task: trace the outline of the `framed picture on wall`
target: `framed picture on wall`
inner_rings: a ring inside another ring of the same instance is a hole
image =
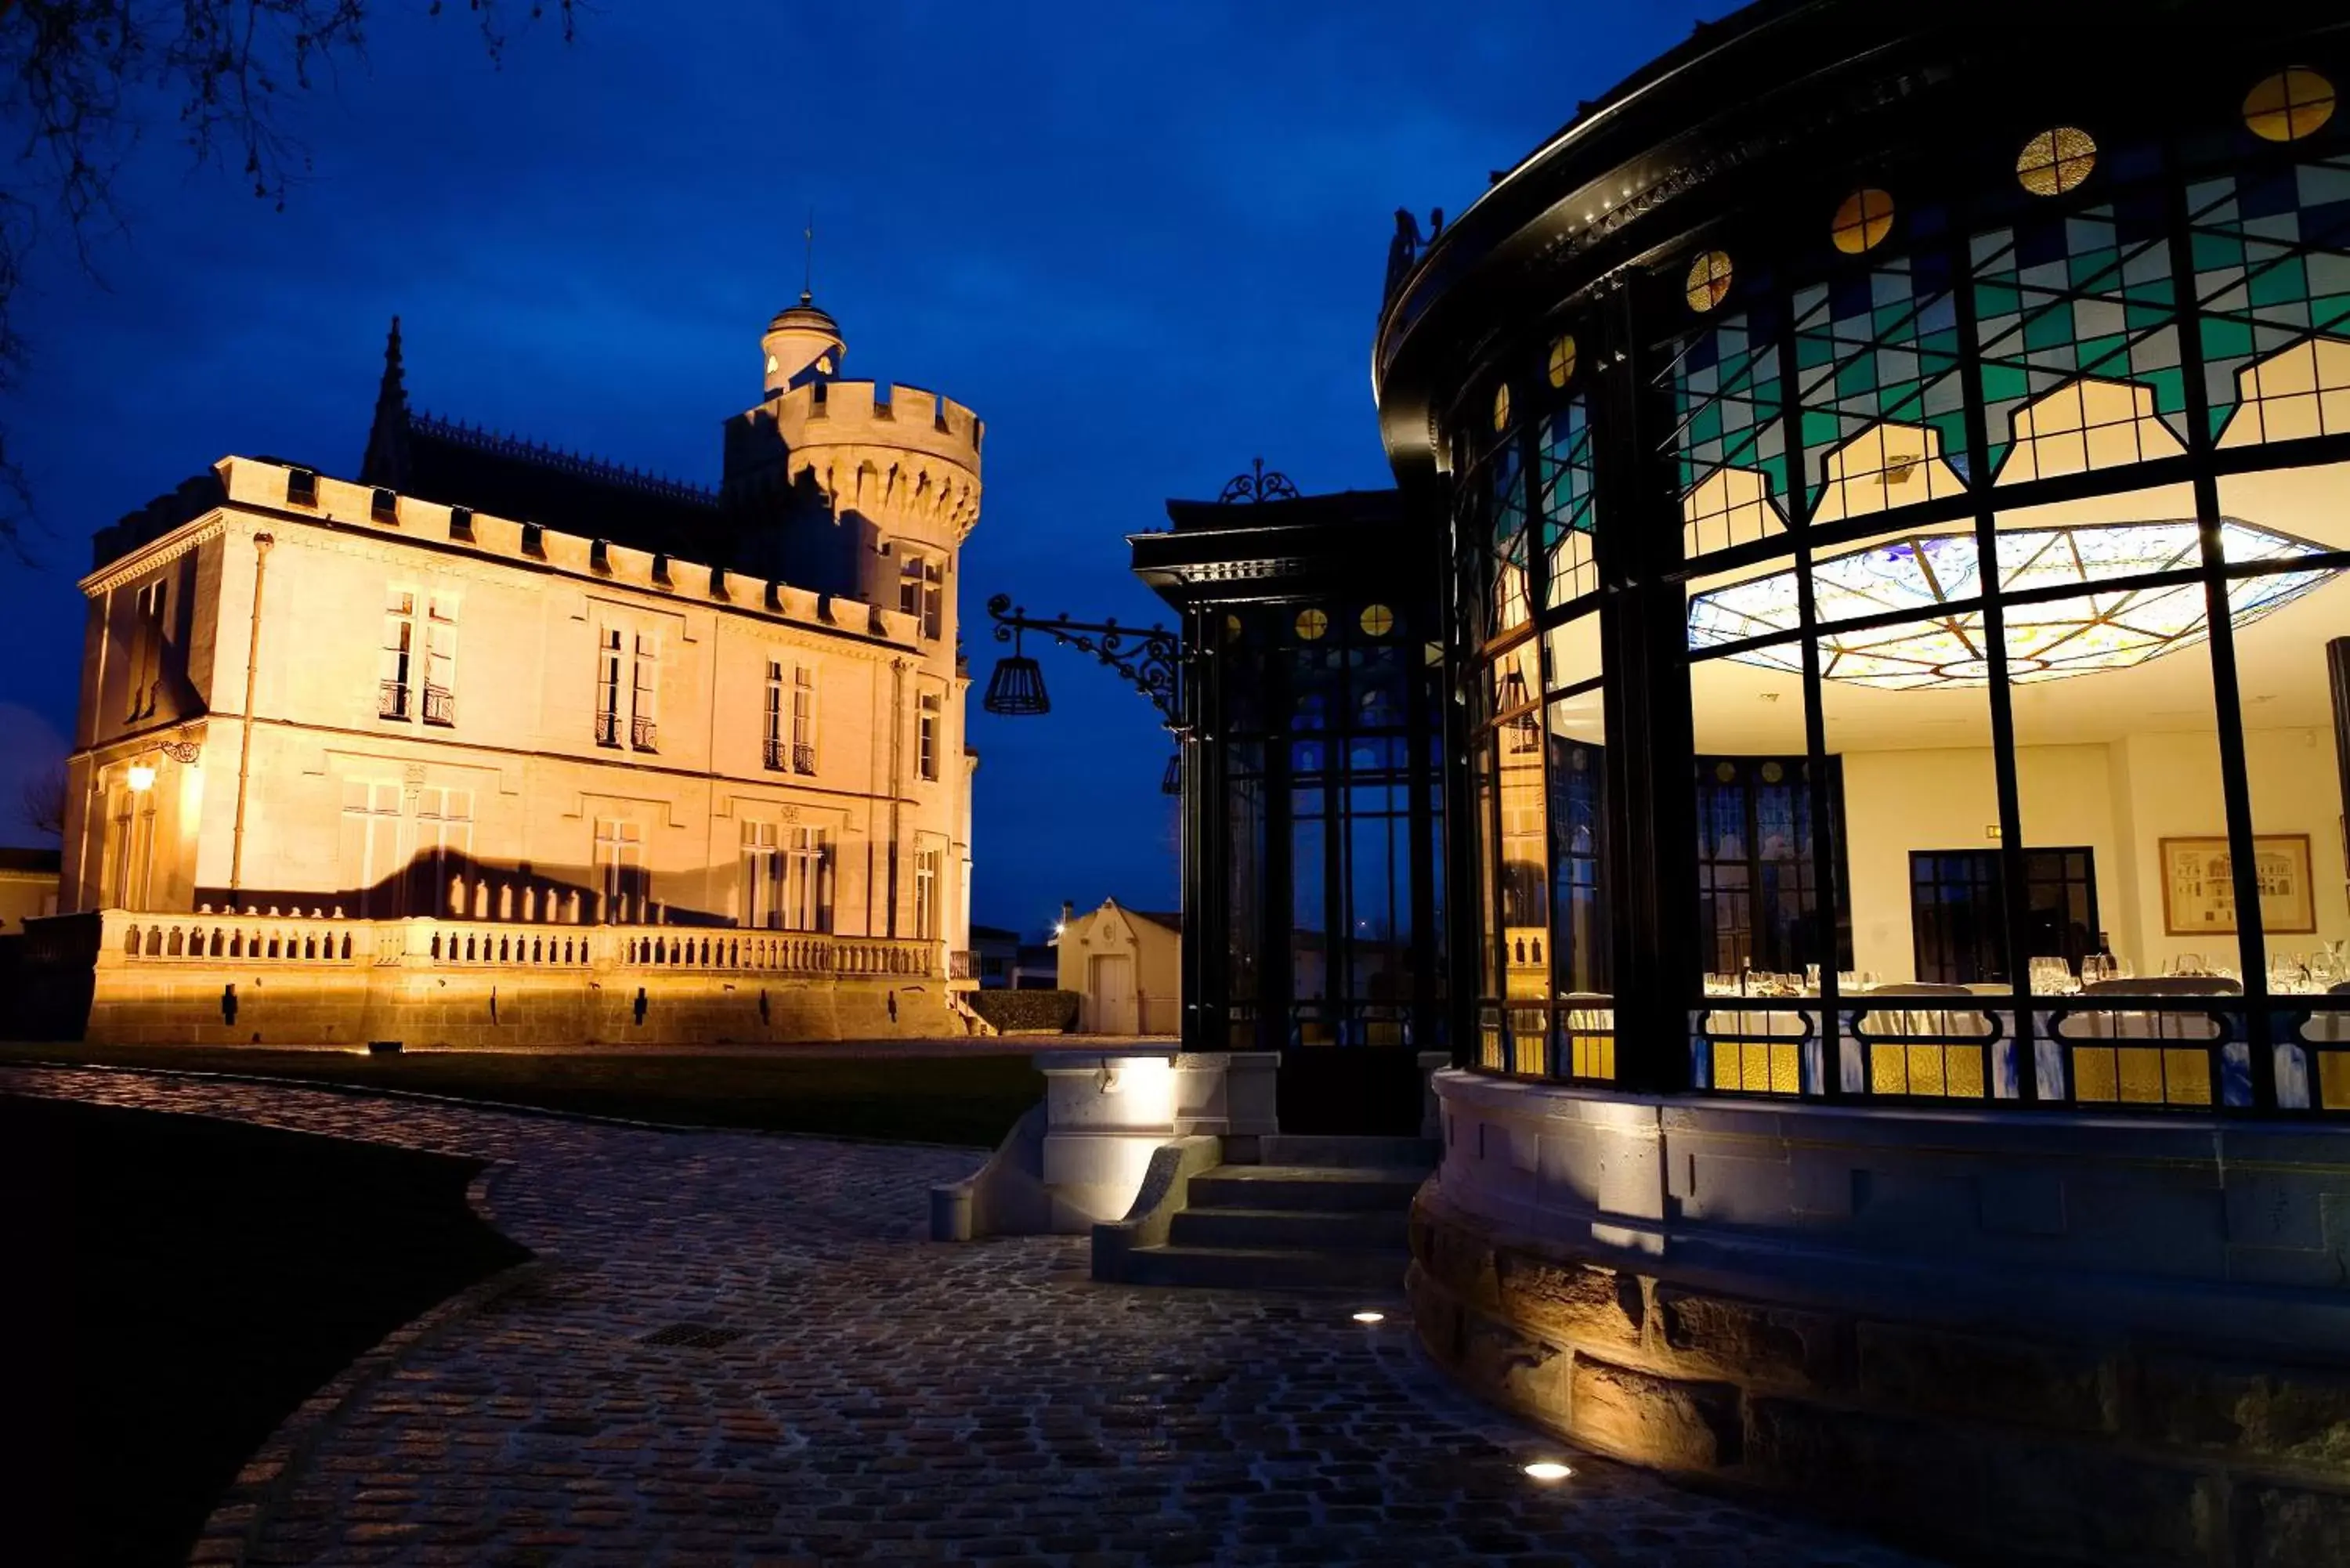
[[[2227,837],[2166,837],[2159,840],[2166,933],[2172,936],[2233,935],[2238,929],[2232,865]],[[2262,929],[2270,935],[2314,933],[2317,929],[2310,835],[2259,835],[2255,839]]]

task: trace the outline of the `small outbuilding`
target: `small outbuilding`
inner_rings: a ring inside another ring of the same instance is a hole
[[[1066,904],[1055,938],[1060,989],[1079,994],[1077,1030],[1087,1033],[1170,1035],[1180,1033],[1181,919],[1176,912],[1128,909],[1112,898],[1093,911],[1076,916]]]

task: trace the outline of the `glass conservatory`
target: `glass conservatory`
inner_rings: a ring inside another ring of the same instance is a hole
[[[2350,1114],[2350,119],[2337,100],[2350,70],[2338,29],[2245,25],[2174,85],[2183,63],[2121,51],[2094,78],[2015,61],[2008,93],[1967,99],[1922,65],[1773,88],[1788,123],[1701,146],[1659,140],[1678,67],[1669,58],[1505,177],[1396,283],[1375,368],[1390,450],[1409,496],[1449,536],[1456,1038],[1462,1063],[1509,1077],[1752,1096]],[[1818,43],[1832,5],[1764,7],[1751,54]],[[1991,45],[1955,26],[1927,47],[1980,68]]]

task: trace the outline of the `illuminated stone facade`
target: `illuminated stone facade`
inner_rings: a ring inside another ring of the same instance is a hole
[[[235,457],[98,538],[66,836],[63,910],[239,918],[191,923],[108,918],[100,981],[201,1001],[200,1018],[150,1007],[118,1016],[101,982],[91,1029],[168,1039],[177,1027],[251,1037],[219,1004],[228,971],[313,962],[326,926],[335,964],[441,971],[452,964],[529,966],[533,983],[613,990],[616,971],[686,968],[749,1008],[752,984],[914,988],[927,1002],[875,1002],[872,1033],[963,1027],[942,1000],[968,939],[972,755],[963,744],[964,677],[957,653],[957,556],[978,512],[981,422],[962,406],[917,389],[838,379],[838,329],[804,299],[764,336],[766,397],[727,427],[723,488],[706,493],[408,412],[397,327],[359,483],[275,461]],[[751,1019],[671,1026],[685,1038],[831,1032],[823,1022],[784,1023],[763,989]],[[354,1039],[359,1022],[337,1012],[265,1034]],[[592,1006],[544,1033],[608,1034]],[[472,1038],[453,1019],[436,1036]]]

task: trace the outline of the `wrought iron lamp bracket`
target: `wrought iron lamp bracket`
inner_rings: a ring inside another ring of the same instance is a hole
[[[1033,630],[1058,644],[1087,652],[1138,690],[1159,709],[1167,728],[1180,738],[1191,731],[1182,715],[1182,672],[1193,655],[1183,648],[1180,635],[1156,624],[1148,629],[1121,625],[1112,617],[1099,622],[1076,621],[1065,614],[1055,618],[1031,618],[1005,594],[991,597],[986,607],[994,623],[993,637],[999,642],[1012,642],[1017,634]]]

